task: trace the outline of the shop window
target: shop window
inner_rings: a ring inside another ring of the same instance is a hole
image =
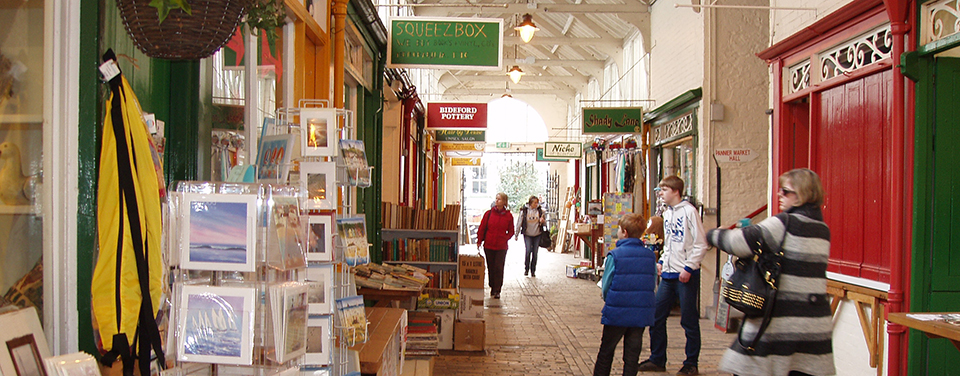
[[[44,82],[45,50],[44,2],[0,2],[0,19],[4,20],[4,34],[0,41],[0,170],[5,178],[0,184],[5,188],[0,195],[0,305],[13,304],[22,307],[36,306],[43,318],[43,290],[41,260],[43,248],[40,184],[43,161],[43,140]]]
[[[470,168],[470,173],[469,177],[471,181],[470,185],[471,187],[471,193],[476,194],[484,194],[488,193],[487,184],[488,186],[487,173],[485,166],[475,167]]]
[[[695,192],[694,189],[695,165],[695,150],[693,137],[687,137],[678,141],[663,146],[661,153],[661,165],[662,177],[671,176],[671,175],[680,177],[685,182],[683,195],[687,197],[693,197]]]

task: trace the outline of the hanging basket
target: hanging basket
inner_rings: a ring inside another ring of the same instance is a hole
[[[179,9],[172,10],[161,25],[158,20],[158,10],[148,5],[152,0],[117,0],[117,5],[125,28],[139,50],[148,56],[155,58],[174,60],[194,60],[208,57],[220,49],[233,35],[241,21],[249,0],[187,0],[192,9],[192,16]]]

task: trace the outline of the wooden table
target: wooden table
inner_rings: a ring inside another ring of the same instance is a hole
[[[960,325],[951,324],[944,321],[925,321],[912,318],[907,316],[908,313],[900,312],[895,313],[889,313],[887,319],[890,322],[902,325],[917,330],[924,332],[929,338],[944,338],[949,340],[960,351]],[[913,313],[916,314],[946,314],[948,313]],[[958,314],[958,312],[951,312],[950,314]]]
[[[592,224],[590,232],[573,232],[573,235],[585,242],[589,248],[591,253],[590,257],[593,269],[601,266],[600,262],[602,259],[603,247],[601,242],[599,241],[603,239],[603,226],[598,224]]]

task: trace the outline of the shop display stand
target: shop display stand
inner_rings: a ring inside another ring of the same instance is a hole
[[[290,207],[298,209],[300,194],[299,187],[275,184],[180,182],[171,190],[165,239],[173,283],[173,296],[167,347],[168,358],[176,364],[166,375],[208,374],[265,376],[299,367],[305,350],[306,302],[305,285],[298,283],[305,271],[304,244],[302,234],[306,234],[305,222]],[[304,290],[302,295],[292,294],[273,305],[271,299],[280,284]],[[276,352],[274,329],[283,332],[281,340],[288,355]],[[272,310],[278,306],[282,308],[283,320],[274,320]],[[304,337],[287,342],[291,335]],[[273,324],[283,321],[281,329]]]

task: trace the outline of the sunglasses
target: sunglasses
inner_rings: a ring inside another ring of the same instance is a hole
[[[780,189],[779,187],[779,193],[784,196],[786,196],[791,193],[796,193],[796,191],[783,188],[782,186]]]

